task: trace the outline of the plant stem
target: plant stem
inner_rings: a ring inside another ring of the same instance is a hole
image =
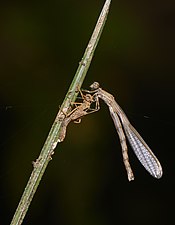
[[[95,50],[101,35],[106,20],[110,5],[111,0],[106,0],[92,35],[84,54],[82,59],[79,65],[73,80],[68,91],[59,111],[53,124],[46,140],[39,156],[37,160],[33,164],[33,170],[24,191],[10,225],[18,225],[22,224],[24,218],[35,193],[42,177],[49,162],[52,158],[52,156],[59,140],[58,139],[62,121],[64,119],[66,112],[67,114],[71,107],[71,102],[74,102],[78,94],[78,91],[82,84],[87,72],[89,67]]]

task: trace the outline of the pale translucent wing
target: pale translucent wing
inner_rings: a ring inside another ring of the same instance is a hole
[[[163,171],[162,173],[162,168],[159,161],[158,160],[151,150],[139,134],[131,124],[126,124],[128,125],[123,124],[124,129],[129,142],[134,152],[141,163],[145,168],[153,177],[157,178],[161,178]]]
[[[121,120],[125,132],[129,142],[134,152],[141,163],[144,167],[153,177],[157,178],[161,178],[163,171],[160,163],[154,154],[149,147],[145,142],[138,132],[136,130],[130,123],[127,117],[123,111],[120,107],[116,101],[114,105],[115,111],[116,114],[117,112]]]

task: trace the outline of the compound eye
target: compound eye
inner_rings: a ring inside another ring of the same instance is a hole
[[[94,82],[91,86],[90,84],[90,88],[93,90],[94,90],[98,89],[100,85],[99,84],[98,82]]]

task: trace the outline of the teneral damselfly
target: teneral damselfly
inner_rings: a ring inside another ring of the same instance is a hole
[[[120,141],[122,149],[123,159],[124,163],[128,176],[128,180],[130,181],[134,179],[134,176],[129,162],[128,151],[126,141],[125,134],[134,152],[141,163],[145,168],[152,176],[156,178],[160,178],[162,175],[163,171],[160,163],[154,154],[134,127],[132,126],[127,117],[112,95],[101,88],[100,87],[98,82],[95,82],[89,87],[93,90],[88,92],[93,93],[94,93],[94,97],[98,103],[100,97],[107,105],[108,105],[110,113],[119,136]],[[123,130],[124,127],[124,132]]]

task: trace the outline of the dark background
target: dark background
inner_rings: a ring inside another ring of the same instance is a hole
[[[81,124],[70,124],[65,141],[58,145],[54,156],[48,167],[36,193],[23,224],[83,225],[144,224],[155,225],[174,224],[174,207],[175,151],[174,140],[175,120],[174,116],[175,112],[174,100],[175,76],[174,58],[175,54],[175,31],[174,27],[175,17],[175,1],[139,1],[119,0],[113,1],[105,28],[83,87],[87,89],[92,82],[99,81],[102,87],[114,95],[134,126],[139,132],[158,157],[163,167],[164,174],[160,180],[156,180],[147,173],[138,161],[129,146],[130,161],[135,174],[135,182],[128,182],[122,159],[119,140],[107,108],[102,102],[100,112],[84,118]],[[0,12],[0,176],[0,224],[9,225],[32,170],[32,163],[38,156],[54,119],[71,82],[92,32],[104,2],[99,0],[79,1],[53,1],[1,1]]]

